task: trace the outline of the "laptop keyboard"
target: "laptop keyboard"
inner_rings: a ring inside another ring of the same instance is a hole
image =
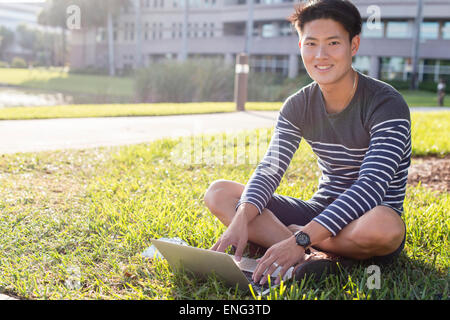
[[[265,291],[265,290],[269,289],[269,284],[270,283],[266,282],[262,285],[258,284],[260,283],[255,283],[252,278],[253,274],[254,273],[250,272],[242,270],[242,271],[252,286],[261,292]],[[271,279],[272,288],[274,285],[274,279],[272,276]]]

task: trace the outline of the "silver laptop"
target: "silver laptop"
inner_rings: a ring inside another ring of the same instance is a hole
[[[152,243],[169,263],[173,269],[178,270],[182,268],[191,272],[200,277],[205,278],[212,273],[214,273],[225,281],[226,284],[232,287],[238,286],[243,291],[249,290],[249,285],[252,285],[254,291],[259,295],[265,295],[271,291],[267,283],[262,286],[252,280],[253,271],[257,268],[257,260],[243,257],[239,263],[234,260],[234,256],[224,253],[198,248],[161,240],[157,240],[151,239]],[[271,281],[272,288],[275,287],[274,282],[281,267],[279,267],[272,276]],[[292,275],[293,267],[291,267],[284,276],[284,280],[289,279]]]

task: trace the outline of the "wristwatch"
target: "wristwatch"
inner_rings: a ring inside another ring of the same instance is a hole
[[[309,235],[306,233],[302,231],[299,231],[294,234],[294,235],[296,239],[296,243],[300,246],[301,246],[306,250],[310,244],[311,244]]]

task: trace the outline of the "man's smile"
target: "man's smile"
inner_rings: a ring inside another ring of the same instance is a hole
[[[315,65],[315,68],[319,70],[320,71],[327,71],[333,67],[333,65],[332,64],[328,64],[326,65]]]

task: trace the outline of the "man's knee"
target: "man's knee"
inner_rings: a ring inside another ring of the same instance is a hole
[[[206,191],[204,197],[204,201],[206,206],[211,210],[216,207],[220,196],[220,193],[226,189],[229,182],[229,181],[223,179],[219,179],[212,182]]]
[[[365,223],[356,227],[352,235],[353,241],[364,251],[368,253],[375,252],[379,254],[387,254],[396,250],[400,245],[403,240],[405,231],[404,223],[395,211],[389,208],[381,206],[373,209],[375,211],[366,213],[370,215],[365,218],[368,218],[360,221]]]

